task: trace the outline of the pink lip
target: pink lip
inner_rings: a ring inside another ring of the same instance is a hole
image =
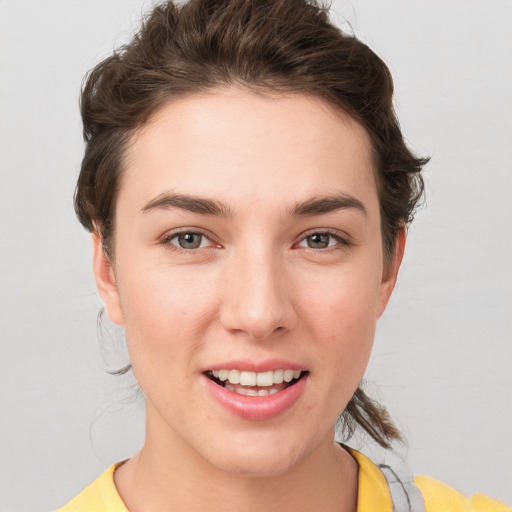
[[[254,421],[260,421],[269,420],[282,414],[293,407],[298,401],[305,389],[309,374],[305,375],[294,384],[272,395],[252,397],[243,395],[230,391],[214,382],[203,374],[202,377],[208,391],[217,402],[233,414],[241,418]],[[232,366],[223,366],[218,368],[241,368],[237,365]],[[283,367],[293,369],[289,366]]]
[[[210,366],[201,370],[202,373],[211,370],[218,370],[225,369],[229,370],[234,369],[242,371],[261,372],[272,371],[280,369],[288,369],[306,371],[307,368],[294,362],[278,359],[272,359],[258,362],[247,360],[232,360]]]

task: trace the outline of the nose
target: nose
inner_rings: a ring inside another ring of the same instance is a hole
[[[292,283],[283,263],[271,250],[261,251],[246,251],[236,256],[230,262],[225,274],[223,299],[220,316],[224,328],[232,333],[245,336],[250,339],[257,340],[264,340],[269,339],[278,332],[284,332],[293,328],[297,321],[297,315],[292,301],[293,293]]]

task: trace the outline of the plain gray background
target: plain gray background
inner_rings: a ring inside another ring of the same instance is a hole
[[[467,494],[482,492],[512,503],[512,342],[512,205],[512,40],[511,36],[512,2],[503,0],[477,1],[464,0],[422,1],[359,0],[334,2],[338,20],[347,30],[351,29],[381,55],[391,68],[396,83],[396,105],[404,133],[416,151],[433,157],[426,174],[428,201],[409,233],[406,256],[394,297],[379,326],[374,354],[367,373],[371,389],[388,407],[409,441],[408,458],[414,473],[435,476]],[[67,501],[111,464],[136,452],[143,438],[143,400],[133,391],[131,378],[109,377],[104,369],[124,363],[108,340],[119,333],[110,333],[104,342],[106,354],[103,360],[96,330],[96,317],[100,304],[92,279],[90,240],[73,216],[72,196],[83,149],[77,103],[80,83],[84,73],[128,37],[149,0],[0,0],[0,337],[0,412],[1,416],[0,465],[0,511],[21,512],[52,510]]]

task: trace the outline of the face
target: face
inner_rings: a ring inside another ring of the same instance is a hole
[[[174,101],[163,108],[135,137],[127,156],[116,206],[113,264],[104,257],[98,238],[94,237],[95,269],[98,286],[111,320],[124,326],[133,369],[147,399],[147,440],[157,447],[171,446],[212,467],[233,473],[267,475],[283,473],[333,442],[333,425],[358,386],[369,357],[377,319],[383,311],[393,287],[400,256],[384,269],[378,200],[369,140],[363,128],[350,118],[334,112],[320,100],[302,95],[267,97],[235,90],[221,90]]]

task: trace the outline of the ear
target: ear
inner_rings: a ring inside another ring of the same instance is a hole
[[[121,308],[119,295],[111,262],[105,253],[103,248],[101,239],[97,232],[92,232],[93,263],[93,267],[97,289],[102,300],[105,306],[105,310],[109,319],[114,323],[119,325],[123,325],[123,317]]]
[[[377,315],[378,318],[382,315],[387,305],[395,286],[399,269],[401,265],[405,248],[406,234],[406,230],[405,226],[402,226],[396,236],[391,260],[384,266]]]

